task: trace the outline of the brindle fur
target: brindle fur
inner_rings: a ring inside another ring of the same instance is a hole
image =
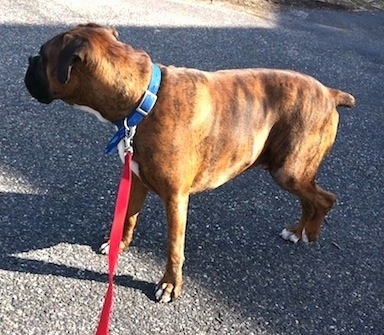
[[[165,273],[157,288],[157,300],[166,301],[177,298],[181,292],[185,234],[188,204],[190,194],[217,187],[248,169],[258,166],[268,170],[278,185],[299,197],[302,207],[302,217],[298,224],[289,228],[300,239],[304,230],[309,241],[317,240],[322,222],[336,199],[333,194],[325,191],[316,184],[315,179],[319,165],[334,143],[339,119],[336,106],[354,107],[354,98],[347,93],[326,87],[312,77],[291,71],[264,69],[227,70],[214,72],[205,72],[193,69],[159,65],[162,72],[162,79],[157,102],[150,115],[139,124],[134,141],[134,159],[140,167],[140,178],[133,176],[132,192],[121,245],[122,250],[130,244],[139,213],[149,190],[156,192],[164,202],[167,216],[167,263]],[[26,76],[26,84],[32,95],[42,102],[48,103],[55,99],[60,99],[70,104],[89,106],[111,121],[122,120],[138,105],[149,82],[151,74],[151,61],[149,55],[117,40],[117,31],[110,28],[89,24],[80,25],[65,33],[58,35],[43,45],[39,56],[32,58]]]

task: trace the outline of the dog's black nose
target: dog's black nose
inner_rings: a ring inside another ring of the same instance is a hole
[[[41,61],[41,55],[35,56],[29,56],[29,65],[25,77],[24,81],[27,88],[30,94],[40,102],[42,103],[49,104],[53,99],[51,92],[50,92],[48,80],[45,71],[44,67]]]
[[[28,61],[29,61],[29,65],[31,65],[39,61],[39,60],[41,56],[37,55],[38,56],[29,56]]]

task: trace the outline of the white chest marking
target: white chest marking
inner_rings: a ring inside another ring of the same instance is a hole
[[[90,113],[95,116],[96,116],[98,120],[104,123],[110,122],[102,116],[101,113],[87,106],[74,104],[73,107],[80,110]],[[124,155],[125,147],[124,140],[123,140],[118,143],[118,152],[121,160],[124,164]],[[139,178],[140,178],[139,171],[139,166],[137,162],[133,161],[132,160],[131,167],[131,171]]]
[[[87,106],[82,105],[78,105],[74,104],[73,107],[92,114],[97,117],[98,120],[104,123],[109,122],[109,121],[104,118],[101,114],[101,113]]]

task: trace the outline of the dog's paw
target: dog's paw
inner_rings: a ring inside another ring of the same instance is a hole
[[[156,302],[167,303],[172,301],[172,297],[173,285],[171,284],[164,283],[156,286],[155,293]]]
[[[105,241],[107,242],[102,243],[100,247],[99,248],[99,253],[104,255],[108,255],[109,253],[110,245],[109,241]]]
[[[299,242],[301,239],[305,244],[309,243],[309,239],[307,235],[306,236],[305,227],[303,230],[301,234],[301,237],[298,237],[295,232],[290,231],[290,230],[285,228],[280,234],[281,237],[285,240],[295,243]]]
[[[168,303],[177,299],[181,292],[181,285],[176,285],[166,282],[161,281],[163,282],[158,283],[155,289],[155,298],[157,302],[164,303]]]
[[[104,255],[108,255],[109,254],[110,246],[110,242],[109,240],[101,244],[101,246],[99,248],[99,253]],[[122,240],[120,243],[119,249],[119,253],[121,253],[125,250],[126,246],[124,242]]]

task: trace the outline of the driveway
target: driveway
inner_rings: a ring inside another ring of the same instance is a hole
[[[382,335],[384,324],[384,232],[383,228],[384,108],[384,13],[328,11],[288,8],[255,17],[218,2],[173,0],[157,1],[144,0],[48,1],[0,0],[0,7],[0,252],[0,334],[94,334],[107,285],[106,258],[95,251],[109,229],[121,166],[118,156],[105,157],[103,148],[113,133],[113,127],[57,101],[45,107],[29,97],[23,82],[28,56],[37,52],[42,43],[72,25],[91,21],[116,26],[122,41],[147,51],[155,62],[213,70],[224,68],[259,67],[289,68],[313,75],[328,86],[336,87],[352,93],[358,101],[353,110],[340,109],[340,125],[336,145],[320,170],[318,181],[321,185],[338,195],[338,201],[325,223],[319,242],[309,245],[287,243],[278,236],[280,231],[297,220],[300,213],[297,200],[276,186],[267,173],[257,170],[251,171],[218,189],[192,197],[188,225],[184,290],[180,300],[170,304],[155,304],[152,291],[165,266],[165,219],[162,204],[154,194],[148,198],[131,248],[120,257],[110,334],[232,334],[304,335],[333,334]]]

